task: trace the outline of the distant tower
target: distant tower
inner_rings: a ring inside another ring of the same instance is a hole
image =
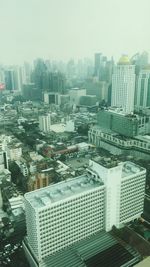
[[[14,90],[21,91],[22,81],[21,69],[20,68],[16,66],[16,67],[14,66],[13,68],[9,69],[8,68],[5,72],[5,78],[6,90],[12,91]]]
[[[119,107],[123,109],[124,113],[129,114],[134,111],[134,102],[135,82],[135,66],[131,64],[129,59],[128,56],[122,56],[118,63],[118,65],[114,68],[114,72],[112,76],[112,91],[111,106],[114,106]]]
[[[148,68],[140,71],[139,76],[137,81],[136,96],[135,102],[135,106],[137,110],[148,107],[150,107],[150,68]]]
[[[41,131],[45,132],[49,132],[50,131],[51,119],[51,115],[49,114],[47,115],[39,116],[39,127]]]
[[[100,53],[95,53],[95,60],[94,73],[95,76],[99,77],[100,68],[101,62],[101,58],[102,54]]]

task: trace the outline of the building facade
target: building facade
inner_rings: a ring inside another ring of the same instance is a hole
[[[125,114],[129,114],[134,111],[134,103],[135,83],[135,66],[130,64],[130,62],[127,56],[122,56],[118,64],[114,69],[114,71],[112,77],[112,91],[111,102],[111,106],[116,107],[122,108]]]

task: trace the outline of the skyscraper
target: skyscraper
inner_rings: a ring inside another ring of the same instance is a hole
[[[22,85],[22,80],[21,69],[19,67],[15,66],[13,68],[5,70],[5,78],[6,90],[12,91],[14,90],[21,91]]]
[[[147,107],[150,107],[150,68],[148,69],[144,69],[140,71],[137,81],[136,93],[135,102],[135,106],[136,110],[140,110]]]
[[[95,60],[94,71],[94,75],[98,77],[99,77],[100,68],[101,62],[101,58],[102,54],[100,53],[95,53]]]
[[[135,83],[135,66],[130,64],[130,61],[128,57],[126,56],[122,56],[118,63],[118,65],[114,68],[114,72],[112,76],[112,91],[111,106],[119,107],[122,108],[123,112],[127,114],[129,114],[134,111],[134,103]]]

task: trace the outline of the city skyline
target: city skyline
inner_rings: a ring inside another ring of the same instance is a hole
[[[4,64],[20,64],[25,60],[30,62],[35,58],[40,57],[46,59],[59,60],[67,61],[71,58],[77,59],[87,57],[92,58],[94,53],[101,52],[109,57],[114,56],[117,62],[121,54],[128,54],[130,58],[134,53],[146,51],[150,52],[148,45],[149,41],[148,30],[149,20],[148,12],[150,5],[148,0],[138,2],[134,0],[132,2],[115,0],[102,2],[97,0],[91,1],[67,0],[57,1],[49,0],[39,1],[31,0],[24,1],[12,0],[11,2],[7,0],[1,0],[1,24],[0,28],[2,38],[0,54],[0,62]]]

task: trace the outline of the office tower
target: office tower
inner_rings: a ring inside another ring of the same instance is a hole
[[[54,73],[49,73],[49,91],[53,92],[57,92],[62,94],[65,93],[66,86],[65,82],[66,84],[66,79],[64,74],[59,72],[52,72]]]
[[[108,103],[108,83],[104,81],[98,81],[92,78],[93,79],[87,79],[85,82],[84,86],[86,89],[87,96],[88,95],[96,95],[97,99],[97,101],[102,102],[104,99],[106,103],[107,101]]]
[[[138,111],[143,109],[144,108],[150,107],[150,67],[149,69],[145,69],[141,70],[137,79],[136,93],[135,102],[135,109]]]
[[[100,77],[99,76],[100,72],[101,60],[102,54],[100,53],[95,53],[95,57],[94,68],[94,76]]]
[[[38,91],[40,91],[42,97],[42,91],[56,92],[63,93],[65,92],[65,75],[57,71],[53,72],[50,72],[47,65],[42,59],[37,59],[39,60],[36,60],[34,65],[34,69],[31,75],[31,81],[36,84],[35,85]]]
[[[50,131],[51,119],[51,115],[49,114],[47,115],[39,116],[39,127],[41,131],[45,132],[49,132]]]
[[[7,90],[11,91],[15,89],[14,74],[13,70],[6,70],[5,73],[5,78],[6,90]]]
[[[130,64],[130,61],[128,57],[123,55],[118,63],[118,64],[114,69],[114,71],[112,77],[112,93],[111,106],[122,108],[123,112],[127,114],[129,114],[134,111],[134,102],[135,82],[135,66]]]
[[[18,67],[13,67],[13,68],[6,70],[5,71],[5,80],[6,90],[12,91],[17,90],[17,91],[21,91],[22,86],[22,82],[21,69]]]
[[[132,64],[135,65],[135,71],[136,75],[139,75],[139,72],[144,68],[148,66],[149,56],[149,55],[145,50],[144,52],[140,54],[141,53],[136,53],[136,54],[132,56],[131,61]]]
[[[36,101],[41,100],[41,97],[42,93],[36,88],[34,83],[25,83],[27,84],[23,84],[22,87],[22,91],[23,97],[26,99],[24,100],[29,100]]]
[[[0,85],[1,83],[4,84],[5,82],[5,76],[3,67],[0,66]]]
[[[35,83],[35,87],[41,92],[44,88],[43,86],[43,82],[47,83],[47,80],[45,81],[46,76],[47,72],[47,67],[43,60],[41,59],[36,59],[34,62],[34,68],[31,74],[31,82],[34,83]]]
[[[114,64],[114,62],[113,57],[111,60],[106,62],[105,71],[105,76],[104,77],[106,82],[108,82],[110,84],[112,81],[112,76]]]
[[[22,82],[24,84],[30,83],[31,81],[31,66],[28,62],[24,62],[23,66],[21,68]]]

